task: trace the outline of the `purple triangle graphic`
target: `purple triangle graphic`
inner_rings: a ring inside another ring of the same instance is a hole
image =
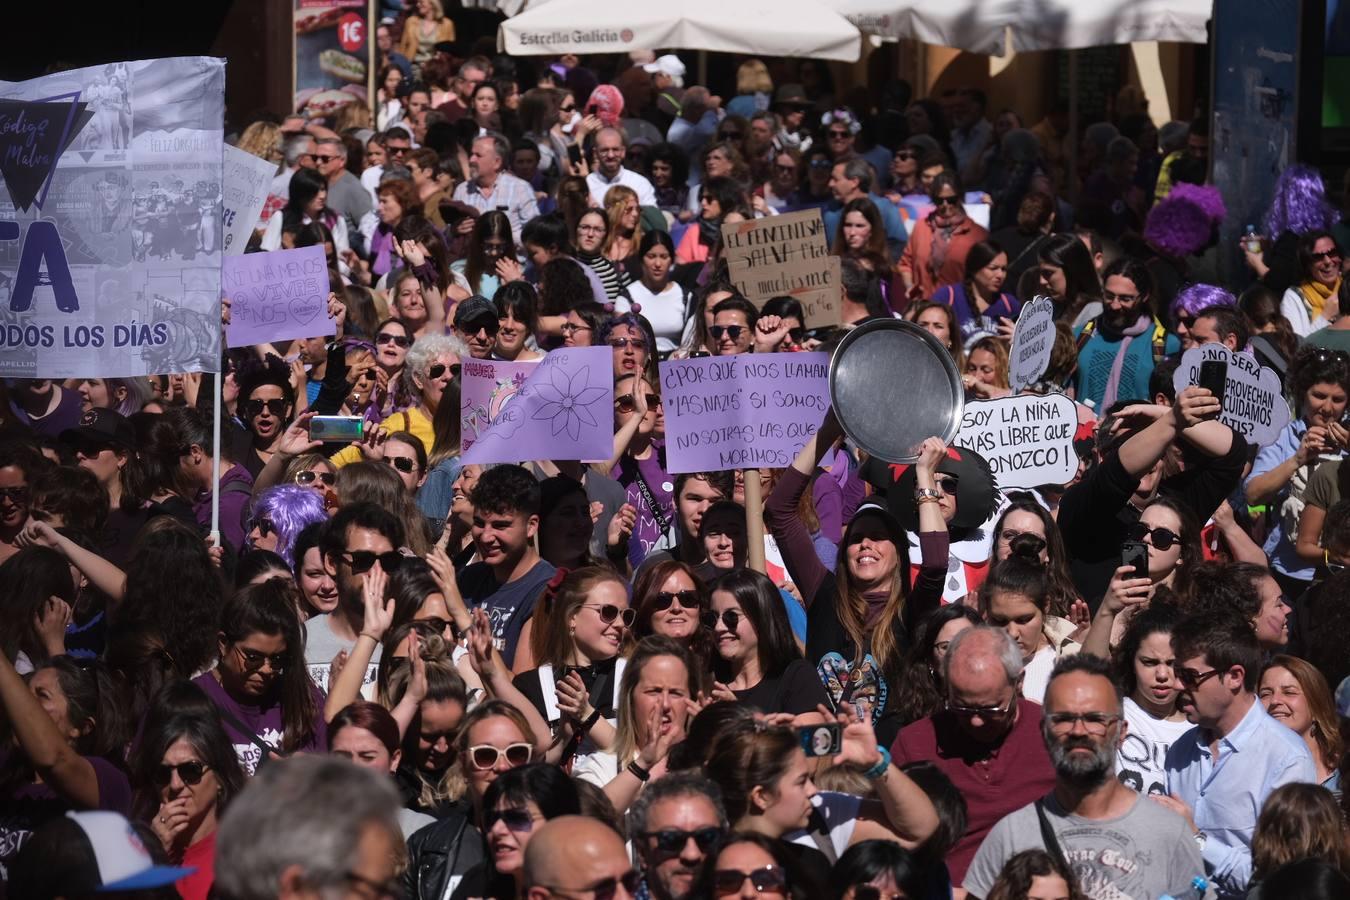
[[[33,101],[0,100],[0,172],[15,207],[27,212],[34,203],[40,210],[45,201],[53,173],[69,140],[73,138],[72,129],[77,116],[84,112],[84,105],[78,102],[79,92]]]
[[[90,160],[94,154],[94,151],[78,151],[78,153],[83,159],[87,164]]]

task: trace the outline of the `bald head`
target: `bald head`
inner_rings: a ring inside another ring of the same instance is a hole
[[[593,891],[599,883],[611,879],[622,881],[632,868],[622,840],[614,830],[597,819],[581,816],[562,816],[550,820],[534,832],[526,849],[524,864],[524,880],[530,900],[544,900],[555,895],[555,891],[569,896]],[[619,885],[615,900],[622,900],[630,895]]]
[[[1016,718],[1016,700],[1022,669],[1021,654],[1014,640],[1003,630],[982,624],[959,633],[950,645],[943,663],[949,710],[969,736],[982,743],[997,743],[1008,732]]]

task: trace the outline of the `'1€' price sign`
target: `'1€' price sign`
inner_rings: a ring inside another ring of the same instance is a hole
[[[726,470],[763,467],[778,468],[789,466],[797,453],[815,433],[829,405],[828,377],[829,355],[825,353],[776,353],[671,361],[660,363],[668,471],[672,473]]]
[[[1043,485],[1064,485],[1077,473],[1078,460],[1073,448],[1073,440],[1077,425],[1076,403],[1062,395],[1021,395],[996,400],[968,402],[963,411],[961,428],[953,440],[953,444],[975,451],[987,460],[1000,488],[1032,488]]]

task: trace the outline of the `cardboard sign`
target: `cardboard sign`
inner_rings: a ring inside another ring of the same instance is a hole
[[[536,364],[508,401],[503,403],[489,425],[460,457],[463,464],[517,462],[538,459],[591,461],[608,460],[613,452],[614,429],[612,351],[607,347],[576,347],[554,350]]]
[[[468,451],[496,420],[538,364],[537,360],[514,362],[498,360],[463,359],[461,363],[461,452]]]
[[[227,256],[242,255],[268,195],[272,179],[278,170],[276,165],[227,144],[224,148],[224,171],[222,221],[222,252]]]
[[[762,467],[785,468],[817,430],[829,405],[829,353],[772,353],[661,362],[659,366],[665,422],[667,465],[672,474]]]
[[[323,247],[318,245],[304,248],[225,257],[222,267],[222,291],[231,301],[231,320],[227,330],[227,346],[236,347],[301,338],[333,335],[337,325],[327,314],[327,299],[329,291],[328,271]]]
[[[1072,446],[1078,420],[1075,402],[1062,395],[1023,395],[993,400],[968,402],[963,411],[961,427],[951,443],[978,452],[988,461],[999,488],[1033,488],[1038,486],[1067,484],[1078,471],[1078,459]]]
[[[1021,308],[1010,347],[1010,383],[1014,392],[1020,391],[1041,378],[1049,366],[1056,336],[1054,303],[1049,297],[1037,296]]]
[[[1263,447],[1273,442],[1288,424],[1291,418],[1291,411],[1284,397],[1281,382],[1276,372],[1260,365],[1251,353],[1230,351],[1224,344],[1211,343],[1185,351],[1174,375],[1173,387],[1179,393],[1187,387],[1198,383],[1200,364],[1208,360],[1224,360],[1228,365],[1221,421],[1256,446]]]
[[[830,255],[824,223],[819,211],[814,209],[734,223],[723,227],[722,236],[731,279],[741,293],[758,307],[774,296],[787,295],[803,303],[806,329],[839,325],[840,271],[838,258]]]
[[[20,83],[0,82],[0,205],[6,206],[0,234],[0,378],[128,377],[155,373],[219,371],[220,234],[225,60],[185,57],[108,64],[59,72]]]

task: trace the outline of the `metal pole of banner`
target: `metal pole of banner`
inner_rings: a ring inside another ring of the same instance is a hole
[[[761,573],[766,573],[764,525],[762,487],[759,468],[743,469],[748,544],[747,563],[749,568]]]
[[[211,525],[210,538],[212,546],[222,546],[219,526],[220,506],[222,395],[220,376],[212,377],[213,393],[213,453],[212,468],[213,474],[211,500]]]

